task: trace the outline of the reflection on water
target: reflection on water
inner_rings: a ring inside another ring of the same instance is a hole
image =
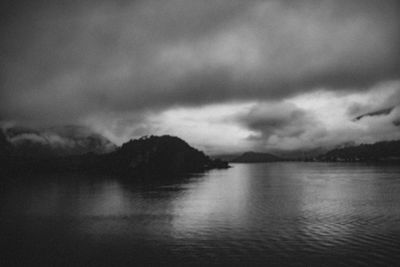
[[[13,183],[2,184],[0,198],[0,231],[2,251],[0,265],[60,265],[109,266],[177,264],[220,265],[244,265],[311,266],[330,265],[365,266],[371,265],[395,266],[400,259],[400,167],[351,164],[308,163],[272,163],[268,164],[235,164],[233,168],[226,170],[216,170],[169,182],[155,181],[130,183],[111,177],[68,176],[64,177],[26,177]]]
[[[207,174],[201,179],[194,179],[192,183],[186,185],[184,190],[177,198],[172,201],[174,218],[172,222],[175,235],[196,236],[202,235],[205,232],[216,235],[220,233],[218,226],[234,229],[234,228],[245,227],[246,219],[246,214],[249,195],[248,183],[250,178],[247,172],[248,168],[237,168],[236,172],[230,172],[228,177],[226,171],[214,171]],[[229,181],[225,178],[229,177]]]

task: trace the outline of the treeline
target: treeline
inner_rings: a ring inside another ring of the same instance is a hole
[[[7,172],[68,172],[72,171],[77,172],[91,172],[112,173],[131,176],[145,176],[149,175],[162,176],[185,173],[198,172],[216,168],[229,168],[228,163],[220,160],[213,160],[202,152],[194,148],[178,137],[168,136],[149,136],[127,142],[113,152],[102,154],[89,153],[81,155],[71,156],[39,158],[32,157],[4,156],[0,157],[1,162],[0,171]]]
[[[316,159],[323,161],[362,161],[400,161],[400,140],[397,141],[385,141],[372,144],[363,144],[356,146],[348,147],[337,149],[332,150]]]

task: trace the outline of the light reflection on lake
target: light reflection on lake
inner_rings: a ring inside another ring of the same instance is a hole
[[[34,176],[2,184],[0,199],[0,230],[2,250],[1,265],[76,265],[93,266],[159,264],[224,265],[263,265],[267,262],[271,265],[283,266],[360,265],[395,265],[400,259],[400,167],[358,164],[308,163],[288,163],[236,164],[229,170],[215,170],[172,181],[129,182],[112,177],[64,176]]]

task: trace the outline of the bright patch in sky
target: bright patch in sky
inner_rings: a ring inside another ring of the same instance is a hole
[[[238,111],[245,111],[255,104],[253,103],[237,104],[233,103],[231,104],[211,105],[198,108],[183,108],[173,109],[163,112],[153,120],[158,124],[160,128],[164,133],[179,136],[184,139],[189,141],[196,147],[207,150],[211,154],[223,152],[243,151],[249,145],[246,138],[255,133],[250,130],[237,125],[232,119]]]
[[[93,127],[116,143],[121,144],[131,138],[136,138],[146,135],[161,135],[166,134],[179,136],[194,146],[210,154],[235,153],[250,150],[262,151],[281,150],[315,149],[321,147],[334,147],[345,143],[364,142],[368,143],[399,138],[399,128],[393,124],[399,114],[397,107],[388,115],[366,117],[360,120],[354,120],[357,116],[395,105],[400,101],[395,96],[400,92],[399,81],[394,81],[376,86],[367,91],[355,92],[337,92],[320,89],[288,98],[283,101],[257,101],[235,102],[207,105],[196,107],[175,107],[163,111],[149,113],[142,117],[138,117],[133,113],[128,113],[116,120],[112,117],[105,121],[104,116],[88,118],[85,123]]]

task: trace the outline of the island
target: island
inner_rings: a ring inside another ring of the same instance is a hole
[[[12,146],[3,141],[3,146],[7,148],[7,156],[0,157],[2,162],[0,171],[5,172],[52,172],[56,173],[65,172],[93,172],[118,174],[131,177],[140,176],[165,176],[182,174],[187,173],[201,172],[212,169],[218,169],[229,168],[228,162],[217,159],[212,159],[203,152],[192,147],[182,139],[174,136],[165,135],[163,136],[145,136],[135,140],[131,140],[111,152],[102,154],[90,153],[79,155],[52,157],[22,157],[17,154],[13,154]]]

